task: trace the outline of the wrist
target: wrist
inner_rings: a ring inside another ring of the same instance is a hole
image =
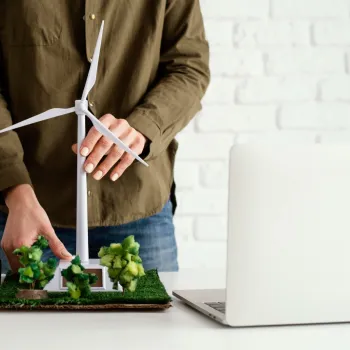
[[[19,206],[32,206],[33,204],[37,204],[37,199],[33,189],[29,184],[20,184],[22,185],[17,185],[12,187],[8,189],[4,192],[5,202],[9,210],[13,209]]]

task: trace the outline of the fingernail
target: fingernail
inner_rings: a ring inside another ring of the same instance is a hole
[[[61,252],[62,256],[67,257],[71,257],[72,256],[69,252],[65,251],[63,251]]]
[[[85,168],[85,169],[87,173],[91,173],[93,171],[94,167],[95,166],[91,163],[89,163]]]
[[[96,172],[93,177],[97,180],[100,180],[101,179],[103,174],[101,170],[100,170]]]
[[[81,155],[83,156],[87,156],[89,153],[89,149],[86,147],[84,147],[81,151]]]
[[[116,181],[117,180],[119,176],[118,173],[116,173],[112,176],[111,180],[112,178],[112,181]]]

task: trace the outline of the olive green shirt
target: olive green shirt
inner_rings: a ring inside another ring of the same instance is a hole
[[[98,117],[110,112],[117,118],[126,118],[129,124],[150,140],[150,147],[144,158],[148,163],[149,168],[135,161],[116,182],[111,181],[108,174],[98,182],[88,175],[88,208],[89,226],[106,226],[117,225],[152,215],[160,211],[168,199],[174,186],[173,168],[177,147],[176,134],[183,129],[201,108],[201,101],[210,79],[208,64],[209,52],[204,30],[199,0],[0,0],[0,129],[52,108],[65,108],[74,106],[74,101],[81,97],[102,20],[105,24],[97,81],[88,97],[91,111]],[[76,156],[71,149],[77,138],[77,121],[75,113],[28,126],[0,135],[0,191],[19,184],[29,184],[33,186],[39,201],[46,211],[54,226],[74,227],[76,222]],[[6,205],[1,205],[0,210],[7,211]]]

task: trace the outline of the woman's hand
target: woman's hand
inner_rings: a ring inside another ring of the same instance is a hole
[[[9,209],[9,213],[1,242],[1,247],[4,251],[7,257],[11,269],[16,273],[20,265],[18,258],[12,253],[16,248],[20,248],[22,245],[31,246],[36,241],[38,236],[42,235],[48,240],[50,248],[57,258],[65,260],[70,260],[72,256],[66,249],[61,241],[57,237],[48,217],[45,211],[40,205],[32,188],[30,185],[18,185],[9,190],[5,197],[5,202]]]
[[[80,154],[87,157],[84,167],[87,173],[93,173],[93,177],[97,180],[99,180],[107,174],[111,169],[110,178],[113,181],[117,180],[132,163],[134,159],[132,156],[122,150],[109,139],[98,132],[94,126],[89,131],[80,148]],[[130,148],[138,155],[142,153],[145,147],[146,139],[142,134],[130,126],[126,119],[116,119],[112,114],[107,114],[98,119],[125,144]],[[75,153],[77,153],[77,144],[73,144],[72,148]],[[106,154],[107,156],[102,162],[101,160]]]

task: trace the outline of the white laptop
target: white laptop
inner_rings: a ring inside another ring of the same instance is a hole
[[[227,275],[226,290],[192,290],[174,291],[173,295],[208,316],[220,322],[235,327],[327,323],[350,322],[350,145],[235,145],[230,153],[229,199],[228,212]]]

